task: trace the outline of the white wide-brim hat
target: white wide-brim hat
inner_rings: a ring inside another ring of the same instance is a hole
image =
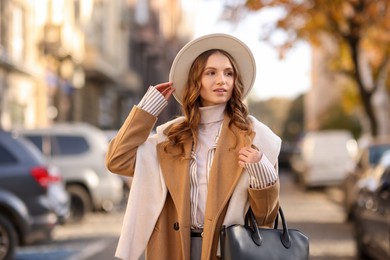
[[[179,51],[174,60],[169,73],[169,81],[173,82],[173,87],[176,89],[173,94],[176,100],[181,104],[183,99],[189,72],[194,61],[199,55],[208,50],[215,49],[220,49],[226,51],[233,57],[236,62],[243,81],[243,94],[242,99],[244,99],[253,86],[256,75],[256,66],[254,57],[247,45],[237,38],[227,34],[218,33],[202,36],[193,40],[188,43]]]

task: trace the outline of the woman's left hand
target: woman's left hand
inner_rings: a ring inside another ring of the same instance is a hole
[[[239,159],[239,164],[241,167],[245,167],[245,164],[248,163],[257,163],[261,160],[262,156],[262,153],[259,151],[253,148],[254,147],[246,146],[248,147],[244,147],[239,150],[239,154],[238,161]]]

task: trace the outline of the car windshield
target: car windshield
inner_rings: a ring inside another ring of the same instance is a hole
[[[84,137],[80,136],[57,135],[52,137],[56,140],[55,141],[57,146],[57,150],[55,156],[73,155],[82,154],[86,152],[90,149],[88,144]]]
[[[44,156],[36,146],[30,141],[29,140],[19,136],[17,139],[18,139],[20,143],[22,143],[31,154],[38,162],[43,164],[46,163],[46,160]]]

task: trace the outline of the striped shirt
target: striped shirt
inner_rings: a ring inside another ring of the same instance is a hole
[[[138,105],[138,107],[151,114],[156,117],[157,117],[168,104],[167,100],[164,97],[155,87],[151,86],[148,89],[148,90]]]
[[[207,190],[209,175],[215,151],[222,125],[224,114],[225,104],[209,107],[200,107],[201,121],[199,126],[198,141],[197,148],[193,147],[190,165],[190,174],[191,224],[193,228],[202,228],[204,223],[204,217],[207,195]],[[249,175],[249,186],[254,189],[262,189],[275,183],[278,179],[277,168],[272,165],[264,154],[258,163],[248,163],[244,166]],[[151,86],[138,105],[143,110],[157,117],[168,103],[161,93],[158,90]]]

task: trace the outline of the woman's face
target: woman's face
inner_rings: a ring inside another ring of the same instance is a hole
[[[203,72],[201,76],[201,85],[200,94],[201,106],[211,106],[226,103],[231,98],[234,84],[234,79],[235,77],[233,68],[231,63],[228,58],[224,55],[218,52],[210,55],[207,61]]]

